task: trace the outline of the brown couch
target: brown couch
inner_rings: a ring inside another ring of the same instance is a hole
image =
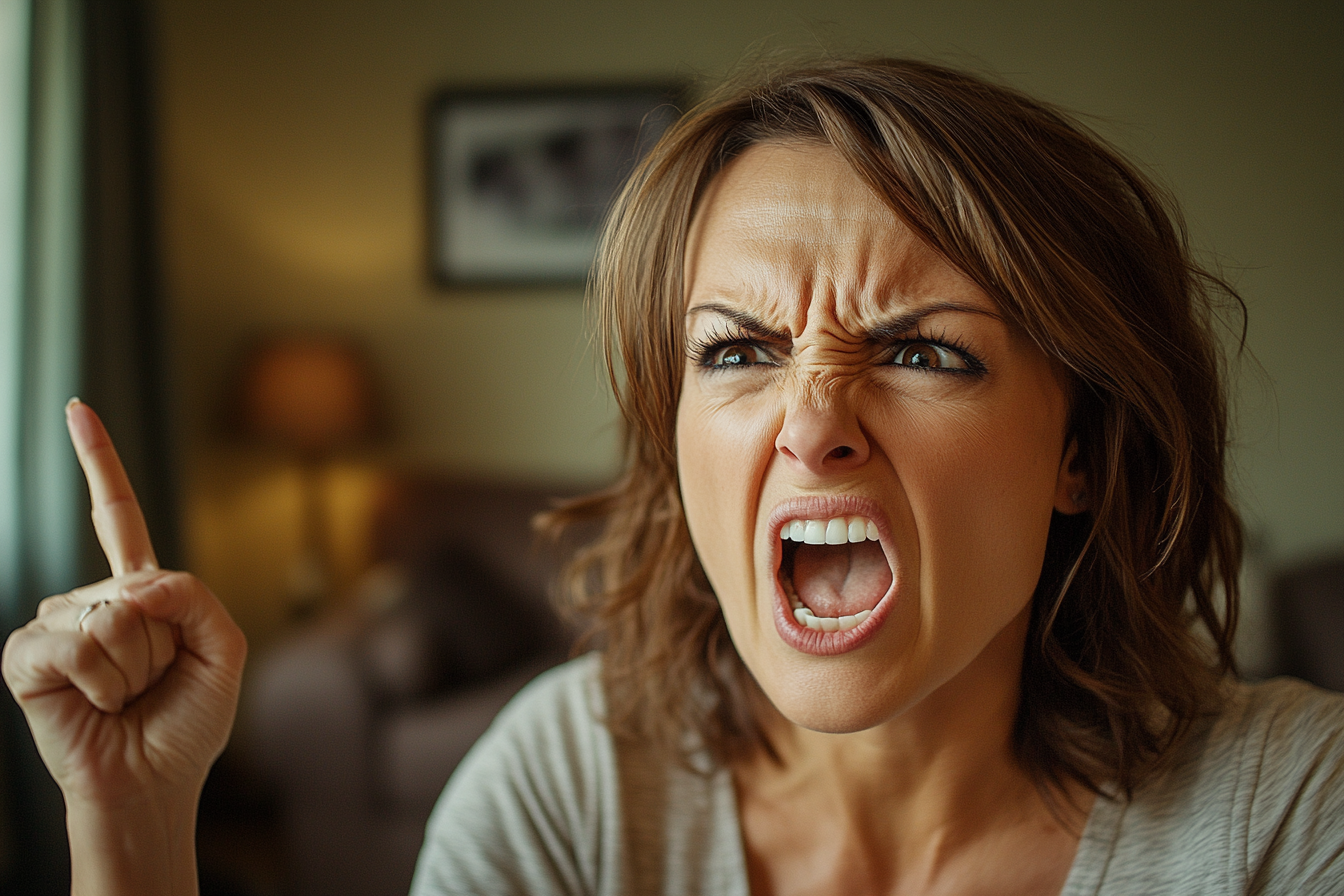
[[[366,577],[355,609],[319,622],[267,653],[255,664],[245,697],[239,735],[252,764],[264,772],[279,796],[290,892],[304,896],[377,896],[406,893],[429,812],[453,768],[502,706],[528,679],[566,656],[570,636],[548,608],[547,593],[559,565],[558,551],[540,548],[528,524],[532,515],[550,505],[551,490],[447,481],[412,475],[390,484],[373,519],[378,567]]]

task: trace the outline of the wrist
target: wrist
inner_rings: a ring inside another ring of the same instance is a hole
[[[66,818],[71,854],[71,896],[194,896],[198,891],[195,846],[195,825],[200,789],[187,792],[138,796],[113,805],[67,798]]]

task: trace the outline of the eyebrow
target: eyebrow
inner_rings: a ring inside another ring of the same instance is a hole
[[[782,342],[792,340],[792,334],[787,331],[772,328],[753,314],[731,306],[714,302],[707,302],[692,307],[687,310],[685,317],[689,318],[696,314],[703,312],[713,313],[725,318],[742,329],[772,340]]]
[[[939,313],[954,312],[982,315],[1002,322],[1002,316],[993,310],[961,303],[944,301],[930,304],[890,318],[870,328],[866,333],[877,342],[895,341],[906,334],[925,318]],[[702,312],[718,314],[744,330],[777,341],[789,341],[793,338],[790,332],[773,328],[751,313],[725,304],[714,302],[705,302],[692,307],[685,312],[687,318]]]

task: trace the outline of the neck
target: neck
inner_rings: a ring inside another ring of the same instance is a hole
[[[1000,831],[1026,824],[1058,828],[1060,820],[1076,840],[1086,816],[1082,789],[1059,794],[1064,819],[1056,819],[1013,751],[1013,731],[1019,704],[1019,683],[1027,620],[1025,611],[963,671],[901,714],[873,728],[849,734],[825,734],[801,728],[768,708],[766,729],[780,761],[759,755],[734,770],[742,805],[765,809],[802,808],[813,818],[826,817],[825,836],[833,836],[850,861],[873,864],[876,877],[912,877],[929,882],[938,879],[957,858]]]

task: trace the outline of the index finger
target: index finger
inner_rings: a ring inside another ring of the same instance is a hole
[[[114,576],[146,570],[157,569],[158,565],[140,506],[114,447],[101,421],[91,408],[76,398],[66,405],[67,423],[75,450],[89,486],[95,532]]]

